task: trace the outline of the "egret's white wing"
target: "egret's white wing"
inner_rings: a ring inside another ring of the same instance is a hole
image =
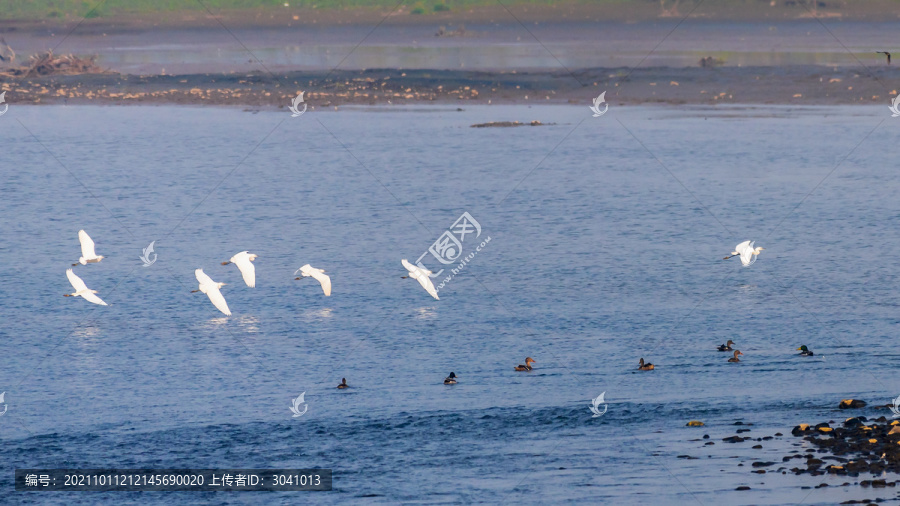
[[[439,301],[439,298],[430,277],[422,272],[420,272],[413,275],[424,289],[433,297]],[[419,271],[423,271],[420,268]]]
[[[736,254],[740,254],[743,250],[744,249],[750,245],[751,241],[748,240],[743,242],[736,245],[734,251]]]
[[[419,268],[410,263],[405,259],[402,259],[401,262],[402,264],[408,271],[411,274],[416,271]]]
[[[66,273],[69,280],[76,292],[84,291],[88,290],[85,283],[81,278],[74,274],[73,269],[69,268],[71,269],[67,269]]]
[[[409,263],[406,259],[402,259],[401,262],[405,268],[409,271],[411,277],[417,280],[424,289],[433,297],[439,301],[439,298],[432,282],[429,276],[432,272],[426,269],[421,268]]]
[[[249,257],[249,253],[246,251],[233,256],[231,260],[238,267],[242,274],[243,279],[248,287],[255,287],[255,268]]]
[[[323,290],[325,296],[330,296],[331,292],[331,283],[329,275],[324,274],[323,270],[314,268],[308,265],[304,267],[310,267],[302,271],[303,275],[309,276],[316,280],[320,283]]]
[[[753,255],[753,246],[754,242],[749,241],[745,241],[744,243],[739,244],[736,250],[739,252],[741,261],[743,266],[747,266],[750,265]]]
[[[91,291],[87,291],[80,294],[83,298],[95,304],[104,305],[104,306],[109,305]]]
[[[219,310],[226,315],[231,316],[231,313],[229,309],[226,301],[224,297],[217,286],[213,285],[208,288],[206,293],[210,300],[214,305]]]
[[[201,285],[210,285],[215,286],[216,284],[210,277],[203,272],[202,268],[195,269],[195,274],[196,278]]]
[[[82,252],[82,256],[86,259],[90,259],[96,257],[95,250],[95,243],[84,230],[79,230],[78,234]]]
[[[432,274],[432,271],[425,269],[419,267],[410,263],[406,259],[402,259],[401,261],[404,267],[408,270],[411,275],[413,275],[418,272],[428,275]]]
[[[440,300],[436,290],[433,284],[430,279],[427,279],[427,286],[425,286],[426,291],[434,298],[437,300]],[[420,282],[421,284],[421,279]]]

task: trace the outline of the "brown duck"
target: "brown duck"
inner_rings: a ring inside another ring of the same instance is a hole
[[[738,358],[739,355],[743,355],[743,353],[738,350],[736,350],[734,351],[734,355],[733,357],[728,359],[728,362],[740,362],[740,360]]]
[[[515,367],[516,372],[517,371],[530,371],[533,369],[531,365],[532,363],[536,363],[536,361],[530,357],[525,358],[525,363],[524,365],[520,364]]]
[[[639,366],[638,369],[642,371],[645,371],[654,370],[655,366],[651,363],[645,363],[644,359],[642,357],[639,362]]]

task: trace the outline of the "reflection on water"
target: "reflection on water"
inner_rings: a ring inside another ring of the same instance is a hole
[[[435,307],[431,306],[429,307],[416,308],[416,319],[431,319],[435,318],[438,314],[434,311]]]
[[[243,315],[238,318],[238,322],[242,329],[243,330],[248,333],[256,333],[260,331],[258,325],[259,321],[257,317],[249,315]]]
[[[228,322],[228,317],[222,317],[212,318],[206,321],[206,326],[214,328],[217,328],[224,325]]]
[[[307,311],[304,315],[309,319],[326,318],[331,318],[333,315],[333,308],[321,308],[323,309]]]
[[[92,339],[100,335],[101,329],[93,324],[86,324],[78,327],[74,330],[72,336],[81,339]]]

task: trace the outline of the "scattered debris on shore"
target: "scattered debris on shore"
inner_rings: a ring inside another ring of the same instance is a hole
[[[96,57],[82,58],[72,54],[56,56],[50,50],[30,56],[27,66],[9,68],[2,73],[6,75],[18,77],[27,77],[61,75],[102,74],[111,72],[97,65],[95,61]]]
[[[30,74],[31,66],[0,69],[0,92],[7,90],[6,101],[23,104],[86,103],[123,104],[203,104],[260,108],[286,108],[302,90],[311,108],[320,108],[346,105],[459,104],[465,102],[484,105],[501,104],[582,104],[586,113],[593,99],[605,89],[615,89],[616,104],[700,104],[745,103],[830,105],[847,104],[880,104],[896,95],[897,89],[886,93],[882,83],[900,79],[900,66],[876,68],[872,71],[879,79],[861,79],[854,68],[827,69],[818,66],[754,67],[724,66],[714,72],[697,67],[636,69],[606,68],[576,70],[571,73],[555,71],[503,72],[461,70],[391,69],[292,71],[277,75],[265,72],[234,73],[129,75],[103,69],[87,60],[69,55],[65,60],[50,55],[49,69],[41,65]],[[795,92],[804,89],[802,96]]]
[[[471,125],[472,128],[502,127],[514,127],[530,125],[531,126],[543,126],[544,124],[538,120],[534,120],[529,123],[524,123],[517,121],[511,121],[491,122]]]
[[[459,25],[456,30],[447,30],[445,27],[441,26],[435,34],[436,37],[461,37],[466,35],[466,30],[463,25]]]

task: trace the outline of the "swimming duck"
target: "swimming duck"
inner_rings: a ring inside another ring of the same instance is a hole
[[[451,372],[447,378],[445,378],[444,383],[445,385],[449,385],[456,384],[457,382],[456,376],[454,372]]]
[[[732,349],[731,345],[735,344],[732,340],[728,340],[727,343],[721,345],[717,348],[719,352],[726,351],[732,351]]]
[[[641,358],[639,362],[639,366],[638,369],[644,371],[654,370],[655,366],[651,363],[645,363],[643,358]]]
[[[728,362],[740,362],[740,360],[738,358],[739,355],[743,355],[743,353],[737,350],[734,351],[734,355],[733,357],[728,359]]]
[[[804,345],[799,348],[796,349],[800,351],[801,351],[800,356],[814,356],[814,352],[808,349],[806,345]]]
[[[342,383],[337,386],[338,389],[344,389],[348,388],[347,381],[346,383],[346,378],[342,378]]]
[[[525,358],[525,365],[520,364],[515,367],[516,372],[517,371],[531,371],[532,369],[531,363],[536,363],[536,361],[530,357]]]

